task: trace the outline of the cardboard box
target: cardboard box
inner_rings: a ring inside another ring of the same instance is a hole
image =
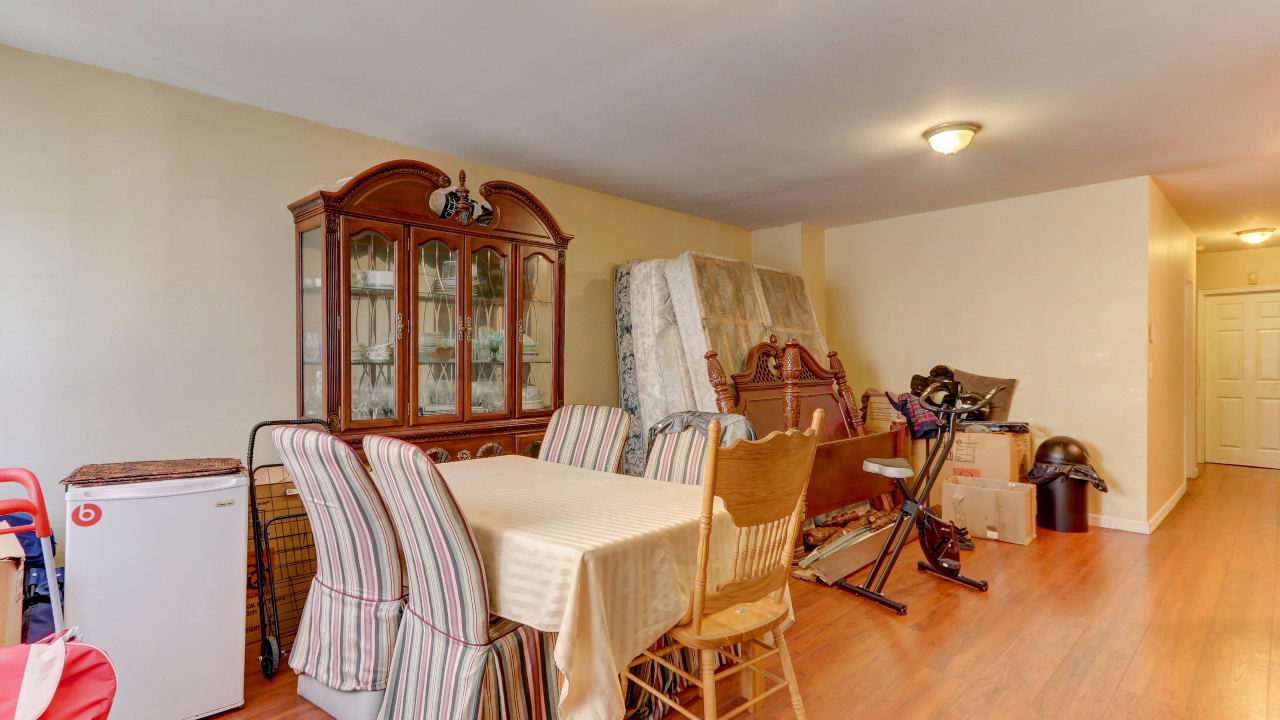
[[[892,524],[865,535],[857,541],[834,554],[814,562],[809,568],[826,584],[831,585],[872,564],[878,556],[894,526]],[[910,527],[907,543],[915,542],[917,534],[914,524]]]
[[[0,535],[0,646],[16,645],[22,643],[22,624],[24,593],[24,569],[25,553],[21,544],[14,534]],[[0,522],[0,526],[9,527],[7,523]]]
[[[960,527],[966,527],[972,537],[996,540],[1023,545],[1029,544],[1036,536],[1035,505],[1035,484],[994,480],[981,477],[955,476],[943,482],[942,507],[942,518]]]
[[[306,512],[292,480],[282,466],[261,468],[255,472],[255,497],[260,519],[265,523],[275,517]],[[249,547],[246,591],[246,645],[257,645],[261,640],[261,620],[258,609],[258,593],[252,521],[250,517],[249,528]],[[310,574],[314,575],[314,564],[309,568],[290,565],[277,579],[277,584],[288,580],[288,575],[298,575],[309,569]],[[278,553],[274,543],[266,551],[274,557]]]
[[[1033,465],[1030,447],[1030,433],[957,433],[941,477],[963,476],[968,477],[980,477],[1014,483],[1027,475]]]
[[[873,433],[890,432],[891,424],[896,421],[905,421],[904,416],[895,409],[883,392],[868,393],[866,400],[866,418],[865,422],[868,432]]]

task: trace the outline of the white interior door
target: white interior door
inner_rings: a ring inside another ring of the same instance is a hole
[[[1205,372],[1206,462],[1274,468],[1280,468],[1280,291],[1252,294],[1210,296],[1206,298]]]

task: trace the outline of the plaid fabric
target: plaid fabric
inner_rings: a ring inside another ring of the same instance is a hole
[[[894,407],[906,417],[911,430],[912,439],[917,439],[936,436],[939,429],[939,420],[933,412],[926,409],[920,404],[918,397],[907,392],[896,397],[886,392],[886,396]]]
[[[416,446],[386,437],[367,436],[363,444],[373,470],[374,481],[385,500],[403,547],[409,586],[408,602],[391,669],[391,678],[378,720],[415,720],[427,717],[454,720],[542,720],[551,717],[543,679],[541,634],[517,623],[490,623],[485,574],[470,528],[433,462]]]
[[[678,433],[659,433],[654,439],[644,471],[643,477],[669,482],[691,485],[701,485],[705,466],[707,438],[695,428],[690,427]]]
[[[403,602],[403,583],[397,543],[391,521],[363,465],[347,445],[327,433],[297,427],[282,427],[275,430],[272,436],[284,466],[293,480],[310,521],[316,548],[316,571],[290,655],[290,667],[334,689],[345,691],[382,690],[386,685]]]
[[[608,472],[617,472],[630,425],[630,416],[620,408],[584,405],[567,405],[554,412],[544,437],[538,459],[552,462]]]

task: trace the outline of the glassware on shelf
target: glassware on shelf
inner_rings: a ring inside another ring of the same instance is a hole
[[[319,363],[321,355],[321,336],[319,332],[303,332],[303,362],[308,363]]]
[[[554,310],[555,266],[547,255],[541,252],[530,252],[521,261],[521,304],[518,328],[521,333],[521,409],[526,410],[542,410],[551,407],[552,385],[552,354],[556,346],[554,334]]]
[[[458,249],[437,238],[416,244],[417,295],[413,325],[416,330],[417,361],[416,370],[418,417],[458,414],[453,379],[455,370],[455,335],[458,325],[458,314],[455,290]]]
[[[506,358],[503,351],[507,321],[507,313],[504,301],[507,287],[507,260],[493,247],[481,247],[470,254],[471,302],[471,318],[474,323],[471,346],[472,374],[481,383],[473,386],[472,412],[502,412],[506,410],[505,371]]]
[[[349,314],[349,334],[351,341],[351,420],[396,420],[396,344],[404,321],[397,308],[395,287],[397,244],[377,231],[366,230],[351,237],[349,261],[352,287]]]
[[[300,233],[300,263],[301,365],[298,369],[302,400],[301,416],[319,418],[324,417],[324,389],[318,365],[322,362],[323,313],[324,297],[320,290],[324,267],[323,250],[323,231],[318,227]]]

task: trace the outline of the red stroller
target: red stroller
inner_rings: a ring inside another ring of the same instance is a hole
[[[47,512],[38,481],[32,473],[24,469],[0,469],[0,483],[13,482],[24,486],[26,499],[0,500],[0,514],[18,512],[32,515],[30,525],[0,528],[0,535],[34,530],[40,540],[46,566],[50,573],[49,587],[56,633],[35,644],[0,647],[0,720],[106,720],[116,689],[115,672],[106,654],[96,647],[74,641],[75,629],[64,631],[60,592],[53,571],[55,567]]]

